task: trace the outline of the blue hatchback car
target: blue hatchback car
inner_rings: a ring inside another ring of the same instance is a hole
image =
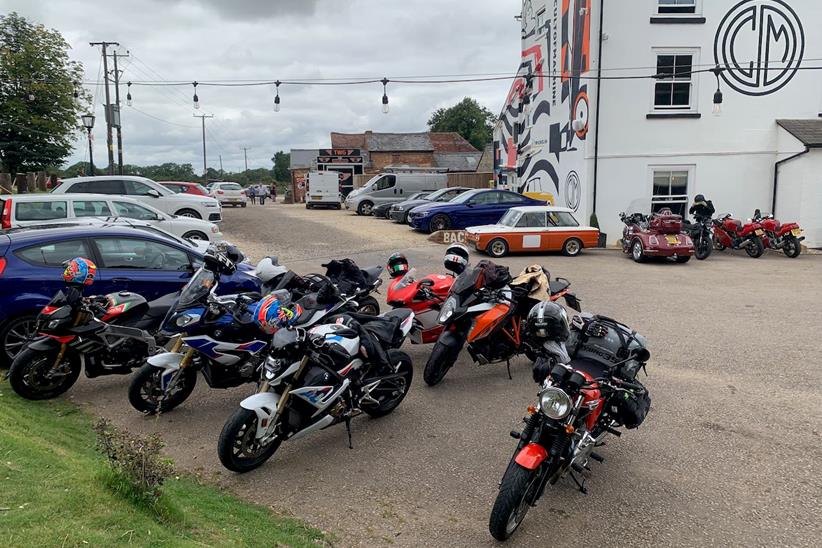
[[[415,208],[409,213],[408,218],[409,225],[413,228],[427,233],[451,229],[462,229],[472,226],[495,224],[511,207],[546,205],[544,201],[533,199],[517,193],[503,190],[483,189],[476,189],[462,194],[448,202],[426,204]]]
[[[0,350],[0,365],[8,366],[32,332],[37,314],[65,284],[62,278],[63,262],[79,256],[91,259],[99,268],[94,284],[86,294],[104,294],[127,290],[141,295],[149,300],[180,290],[202,261],[204,249],[151,227],[53,225],[9,230],[0,234]],[[253,274],[253,267],[242,263],[234,275],[222,278],[219,293],[229,293],[260,290],[259,280]]]

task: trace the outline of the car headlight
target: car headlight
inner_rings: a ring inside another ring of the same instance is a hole
[[[438,320],[441,324],[447,321],[452,317],[457,307],[457,300],[453,297],[449,297],[444,304],[440,312]]]
[[[218,227],[215,225],[211,227],[211,232],[215,234],[219,232],[219,227]]]
[[[207,208],[215,208],[220,207],[219,203],[206,203],[205,206]]]
[[[570,412],[572,405],[570,398],[563,390],[555,387],[548,387],[543,390],[540,395],[540,407],[543,413],[548,417],[555,420],[559,420],[565,418]]]

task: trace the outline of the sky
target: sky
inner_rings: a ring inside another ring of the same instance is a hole
[[[122,61],[121,104],[125,163],[144,165],[168,162],[191,163],[197,172],[203,171],[201,122],[194,114],[214,114],[206,121],[208,166],[219,169],[219,154],[226,171],[244,170],[243,146],[247,148],[248,168],[272,168],[271,158],[277,150],[330,147],[330,132],[399,132],[424,131],[431,112],[471,96],[496,114],[501,108],[511,81],[436,85],[420,84],[388,84],[390,111],[387,115],[381,111],[382,84],[319,86],[281,85],[281,111],[273,111],[274,86],[238,87],[199,87],[200,110],[192,109],[192,86],[140,86],[139,81],[281,80],[391,77],[504,73],[515,74],[519,60],[519,24],[513,17],[520,12],[519,0],[70,0],[0,0],[0,13],[15,12],[61,32],[72,48],[71,57],[84,65],[88,91],[95,97],[94,164],[104,166],[106,153],[103,88],[93,84],[102,80],[100,48],[88,46],[91,41],[119,41],[118,52],[130,55]],[[80,137],[68,164],[87,159],[86,139]],[[125,107],[126,81],[132,81],[133,107]]]

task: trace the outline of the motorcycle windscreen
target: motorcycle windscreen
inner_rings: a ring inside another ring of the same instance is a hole
[[[649,215],[651,214],[652,206],[650,198],[640,198],[632,200],[627,207],[624,211],[627,215],[638,214]]]
[[[192,277],[182,290],[176,302],[169,309],[161,325],[161,330],[167,330],[170,326],[170,320],[176,316],[180,311],[185,310],[204,303],[206,297],[216,284],[217,280],[216,275],[212,272],[201,267]],[[170,332],[178,332],[179,330],[175,328]]]
[[[476,283],[482,271],[476,267],[467,270],[460,274],[454,282],[451,289],[452,294],[462,295],[468,292],[473,292],[476,288]]]
[[[506,319],[510,310],[510,305],[499,303],[491,309],[477,317],[473,327],[468,335],[467,339],[469,343],[487,336]]]

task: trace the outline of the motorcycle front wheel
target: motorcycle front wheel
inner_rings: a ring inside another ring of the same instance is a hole
[[[455,363],[459,352],[438,341],[435,345],[429,357],[425,366],[423,376],[426,383],[430,386],[435,386],[441,382],[448,371]]]
[[[262,445],[256,440],[257,420],[256,412],[239,407],[229,419],[224,426],[218,441],[218,456],[223,466],[229,470],[240,473],[248,472],[260,466],[274,454],[282,442],[281,438],[274,438],[268,444]]]
[[[128,390],[128,398],[131,405],[137,410],[146,414],[156,414],[170,411],[184,402],[194,390],[197,379],[197,371],[193,368],[186,368],[181,371],[173,385],[163,390],[161,383],[161,379],[164,369],[145,363],[134,376]]]
[[[31,400],[42,400],[55,398],[68,390],[78,379],[81,369],[80,355],[68,349],[64,354],[60,364],[55,369],[55,362],[60,351],[59,347],[45,351],[40,351],[26,348],[15,356],[8,374],[9,381],[13,390],[22,397]]]
[[[789,238],[785,243],[783,248],[783,252],[787,257],[792,258],[797,258],[801,253],[801,246],[799,242],[794,238]]]
[[[746,253],[752,258],[759,258],[764,254],[765,250],[763,242],[760,238],[754,238],[751,245],[746,246],[745,249]]]
[[[404,352],[397,350],[388,350],[389,363],[397,366],[396,374],[399,378],[383,381],[371,391],[370,396],[378,402],[377,404],[372,403],[362,404],[362,410],[372,418],[382,417],[390,413],[398,407],[409,391],[413,380],[413,367],[411,358]]]
[[[695,249],[695,256],[697,260],[704,260],[708,258],[711,254],[714,247],[714,243],[712,237],[709,235],[706,236],[704,235],[698,238],[696,242]]]
[[[522,522],[531,506],[535,501],[533,500],[539,487],[539,470],[529,470],[513,462],[506,472],[501,482],[500,489],[492,510],[489,522],[489,531],[494,538],[499,541],[504,541],[511,537]]]

